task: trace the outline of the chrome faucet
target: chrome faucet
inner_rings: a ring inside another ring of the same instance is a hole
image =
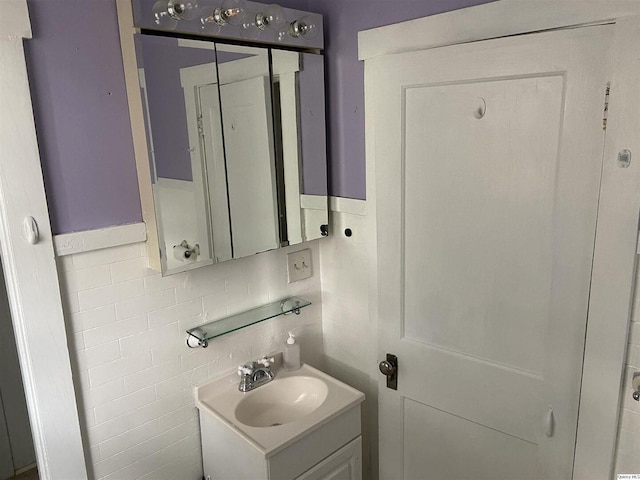
[[[271,370],[270,366],[274,362],[274,358],[268,358],[265,356],[259,360],[247,363],[238,367],[238,374],[241,378],[238,389],[242,392],[247,392],[252,390],[269,382],[274,379],[275,375]]]

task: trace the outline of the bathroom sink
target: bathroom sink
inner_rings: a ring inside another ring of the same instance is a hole
[[[306,376],[291,376],[278,381],[273,381],[247,394],[238,404],[235,411],[236,418],[243,424],[254,427],[267,427],[278,426],[301,419],[318,409],[327,398],[328,390],[327,384],[317,378]]]
[[[306,364],[296,371],[288,372],[274,367],[275,379],[246,393],[238,391],[239,378],[236,372],[232,372],[194,388],[195,403],[200,412],[201,422],[205,416],[208,422],[213,421],[224,430],[233,432],[234,436],[249,444],[266,457],[271,457],[316,430],[321,429],[335,419],[359,404],[364,400],[364,394],[353,388]]]

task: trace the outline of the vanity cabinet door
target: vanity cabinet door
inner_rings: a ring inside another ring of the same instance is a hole
[[[358,437],[318,464],[297,478],[297,480],[362,480],[362,467],[361,452],[362,448],[361,436]]]

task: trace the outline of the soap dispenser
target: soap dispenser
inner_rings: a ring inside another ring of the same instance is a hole
[[[296,343],[295,336],[292,331],[288,331],[289,337],[286,341],[284,346],[283,357],[283,367],[285,371],[293,371],[297,370],[301,367],[300,352],[300,347],[298,343]]]

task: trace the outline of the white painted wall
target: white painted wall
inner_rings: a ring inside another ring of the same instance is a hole
[[[367,202],[351,200],[349,210],[356,213],[331,212],[330,221],[330,237],[320,242],[320,266],[322,274],[323,338],[326,372],[365,393],[366,397],[362,407],[363,464],[363,478],[377,478],[377,377],[377,327],[369,312],[369,289],[373,280],[370,274],[371,262],[375,260],[371,243],[372,237],[364,212]],[[346,237],[344,233],[346,228],[352,229],[352,237]]]
[[[286,254],[292,250],[287,248],[165,277],[147,268],[144,243],[129,245],[70,255],[58,258],[74,374],[84,440],[88,447],[90,476],[97,479],[120,480],[138,478],[199,480],[202,475],[199,429],[191,388],[194,384],[227,371],[244,362],[280,348],[288,330],[294,328],[301,342],[303,361],[321,367],[321,328],[322,308],[319,271],[306,280],[287,286]],[[314,303],[298,316],[290,315],[262,323],[211,341],[207,349],[188,349],[185,344],[185,329],[288,296],[299,295]],[[318,242],[312,242],[313,265],[320,265]]]

